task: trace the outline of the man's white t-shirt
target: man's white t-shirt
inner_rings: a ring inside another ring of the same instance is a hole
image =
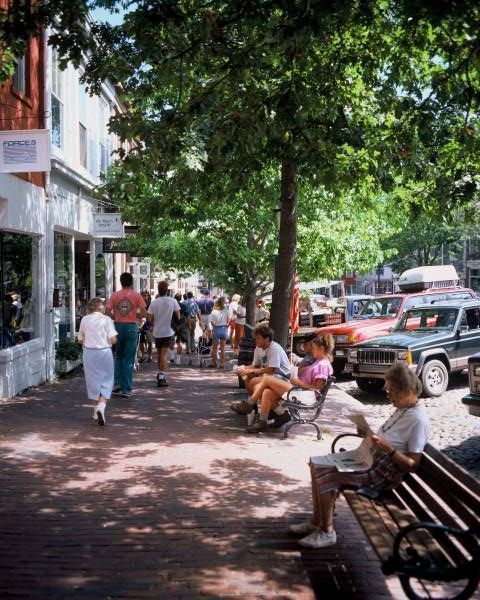
[[[148,314],[153,316],[153,334],[154,338],[161,338],[170,337],[175,334],[171,326],[172,316],[175,311],[180,311],[180,307],[177,301],[173,298],[166,296],[154,298],[151,303],[148,309]]]
[[[398,451],[402,453],[421,453],[428,441],[431,429],[429,420],[423,402],[419,401],[415,406],[408,408],[398,408],[392,415],[379,429],[377,433],[389,441],[394,447]]]
[[[287,379],[290,379],[291,370],[291,366],[287,355],[281,345],[274,341],[272,341],[268,348],[264,349],[256,347],[254,352],[253,363],[252,363],[254,367],[262,367],[260,368],[270,367],[275,369],[275,373]]]
[[[102,349],[111,347],[110,339],[118,334],[111,318],[97,311],[95,311],[82,318],[79,329],[78,336],[79,341],[83,341],[85,348],[92,349]]]

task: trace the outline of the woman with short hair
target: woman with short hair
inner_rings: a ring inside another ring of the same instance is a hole
[[[340,472],[334,467],[315,466],[315,457],[310,458],[310,467],[312,480],[313,518],[297,525],[290,526],[290,532],[298,534],[309,534],[298,542],[303,546],[311,548],[322,548],[336,544],[336,533],[333,527],[334,502],[338,491],[345,488],[356,489],[363,487],[369,488],[377,493],[400,483],[405,473],[416,471],[420,462],[422,453],[430,434],[430,425],[423,402],[419,398],[421,383],[415,374],[404,364],[399,363],[391,367],[385,374],[387,395],[396,409],[387,421],[381,426],[376,434],[371,434],[373,464],[369,470],[350,472]],[[358,431],[363,437],[366,432]]]

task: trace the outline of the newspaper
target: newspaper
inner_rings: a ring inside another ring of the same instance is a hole
[[[345,415],[362,430],[367,434],[361,443],[356,449],[349,451],[335,453],[322,456],[317,456],[311,457],[311,462],[315,465],[321,467],[336,467],[339,472],[350,472],[368,470],[373,465],[372,431],[363,414],[359,413],[350,413]]]

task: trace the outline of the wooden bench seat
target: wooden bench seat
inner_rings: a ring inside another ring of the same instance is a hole
[[[380,559],[384,574],[397,574],[407,596],[415,600],[421,598],[446,598],[461,600],[473,596],[480,579],[480,483],[445,455],[431,445],[426,445],[417,473],[405,475],[403,482],[392,491],[385,492],[377,499],[371,499],[351,490],[342,492]],[[354,434],[343,434],[335,439],[332,445],[332,452],[338,451],[339,441]]]

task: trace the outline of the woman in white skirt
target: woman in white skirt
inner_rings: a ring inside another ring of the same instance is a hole
[[[83,346],[83,362],[88,398],[96,403],[94,410],[94,419],[98,420],[99,425],[105,425],[105,414],[106,404],[111,395],[114,377],[114,364],[112,352],[112,345],[116,343],[117,332],[112,319],[104,314],[104,302],[99,298],[94,298],[89,301],[87,306],[89,314],[82,318],[78,334],[78,340]]]

